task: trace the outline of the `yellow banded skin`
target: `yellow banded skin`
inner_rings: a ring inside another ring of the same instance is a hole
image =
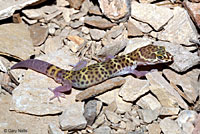
[[[107,79],[120,75],[128,74],[133,72],[137,66],[138,65],[144,65],[153,64],[164,63],[168,62],[173,61],[172,55],[167,52],[166,53],[165,47],[161,46],[148,45],[148,46],[143,47],[139,48],[132,52],[128,54],[116,57],[103,62],[97,63],[83,68],[77,71],[69,71],[61,69],[53,65],[48,68],[47,71],[48,76],[49,76],[55,79],[58,83],[62,83],[63,81],[68,80],[71,82],[73,87],[80,88],[85,88],[99,83]]]

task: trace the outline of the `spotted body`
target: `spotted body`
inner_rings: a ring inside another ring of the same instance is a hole
[[[135,70],[138,65],[151,65],[161,63],[171,62],[173,59],[171,54],[165,50],[165,47],[161,46],[150,45],[143,47],[139,48],[132,52],[125,55],[119,56],[116,57],[111,59],[84,67],[80,69],[70,70],[72,71],[62,69],[52,64],[39,60],[26,60],[18,63],[14,65],[11,69],[22,68],[29,68],[44,74],[52,78],[57,82],[63,85],[53,90],[54,94],[55,94],[53,98],[61,96],[62,97],[61,93],[71,89],[71,87],[82,88],[86,88],[99,83],[107,79],[117,76],[131,73],[136,75],[137,76],[141,76],[145,75],[148,71],[140,72],[136,70]]]

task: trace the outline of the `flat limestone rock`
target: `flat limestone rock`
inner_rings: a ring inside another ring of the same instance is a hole
[[[4,25],[0,25],[0,52],[12,54],[12,55],[17,56],[23,59],[28,59],[33,53],[34,55],[34,50],[32,40],[30,36],[30,33],[27,26],[23,24],[2,24]]]
[[[0,20],[5,19],[13,15],[13,13],[17,10],[19,10],[27,6],[37,2],[42,2],[47,0],[5,0],[7,1],[3,0],[0,0]]]
[[[173,11],[168,8],[160,6],[157,6],[153,4],[140,4],[137,2],[133,1],[131,4],[131,16],[134,18],[143,22],[145,22],[152,26],[156,31],[163,27],[173,16]]]
[[[48,88],[52,88],[53,89],[61,85],[59,84],[58,84],[52,79],[44,75],[37,72],[31,70],[27,70],[24,76],[25,76],[23,80],[22,80],[20,84],[13,92],[12,100],[10,109],[14,110],[18,112],[26,113],[36,115],[46,115],[59,113],[63,111],[64,109],[70,105],[75,103],[75,97],[80,91],[72,89],[71,93],[66,93],[66,98],[59,98],[61,99],[61,103],[55,98],[54,100],[50,101],[48,100],[53,96],[52,92],[48,90]],[[53,64],[61,68],[65,69],[70,70],[69,66],[67,65],[71,64],[75,64],[78,62],[78,58],[71,54],[68,49],[65,47],[61,49],[50,54],[39,57],[40,60],[43,60]],[[14,71],[20,71],[18,70],[11,70]]]
[[[162,106],[169,107],[178,107],[178,105],[183,108],[186,109],[188,109],[188,105],[186,103],[181,97],[178,93],[162,76],[159,72],[153,72],[146,74],[146,78],[150,81],[148,82],[152,85],[149,87],[151,90],[156,96],[160,102]]]
[[[144,109],[149,109],[153,110],[161,108],[161,104],[159,102],[153,95],[149,94],[148,94],[144,96],[138,100],[136,104],[143,108]]]
[[[199,72],[198,74],[198,70],[197,70],[194,72],[193,73],[197,72],[196,73],[196,77],[190,77],[191,72],[189,72],[185,74],[181,75],[174,72],[168,69],[164,70],[163,71],[164,75],[166,76],[169,81],[175,83],[173,84],[178,85],[182,87],[182,89],[187,97],[191,99],[189,100],[192,100],[192,102],[195,102],[198,96],[198,95],[200,84],[197,79]]]
[[[123,100],[127,101],[131,101],[131,102],[136,100],[136,99],[150,90],[149,87],[149,82],[147,80],[143,80],[137,79],[131,76],[127,76],[125,84],[122,86],[120,92],[119,90],[119,94],[123,99]]]
[[[67,107],[63,113],[59,116],[59,120],[60,124],[62,130],[69,130],[78,129],[82,129],[86,127],[87,122],[84,117],[83,115],[84,109],[84,103],[80,102],[79,102],[72,104]]]
[[[200,60],[200,59],[197,55],[197,54],[189,52],[187,49],[182,46],[177,44],[173,44],[168,42],[158,41],[157,41],[152,44],[156,45],[165,46],[167,51],[169,51],[173,56],[173,60],[174,60],[172,64],[169,65],[170,67],[179,72],[183,72],[188,70],[190,68],[198,64],[199,64]]]
[[[197,40],[198,40],[198,34],[196,29],[187,12],[187,11],[180,7],[175,7],[172,14],[174,14],[174,16],[164,28],[165,30],[161,31],[163,32],[158,33],[158,39],[162,40],[166,40],[171,42],[174,43],[180,44],[191,45],[191,42],[189,42],[190,39]]]

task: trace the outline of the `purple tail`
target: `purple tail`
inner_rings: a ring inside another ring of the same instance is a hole
[[[47,73],[47,69],[51,66],[53,65],[47,62],[35,59],[30,59],[28,60],[22,61],[18,63],[11,67],[11,69],[26,68],[28,68],[41,73],[45,74]]]

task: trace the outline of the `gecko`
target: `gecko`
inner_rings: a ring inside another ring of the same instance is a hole
[[[150,44],[146,46],[138,48],[132,52],[129,53],[125,55],[117,56],[113,58],[110,58],[104,61],[93,64],[88,66],[83,62],[83,66],[75,67],[77,66],[73,67],[76,69],[69,70],[65,70],[58,67],[50,63],[41,60],[35,59],[30,59],[19,62],[12,66],[11,69],[28,68],[48,76],[49,77],[53,79],[58,83],[63,85],[57,87],[53,90],[49,88],[53,93],[55,95],[49,99],[52,100],[57,97],[60,102],[59,96],[60,97],[65,98],[65,96],[64,92],[70,91],[72,87],[80,89],[86,88],[100,83],[110,78],[122,75],[129,74],[133,74],[137,76],[137,77],[146,76],[144,75],[150,71],[140,71],[136,70],[137,65],[138,66],[154,65],[156,64],[172,62],[173,60],[173,56],[168,52],[166,50],[164,46],[159,46]]]

